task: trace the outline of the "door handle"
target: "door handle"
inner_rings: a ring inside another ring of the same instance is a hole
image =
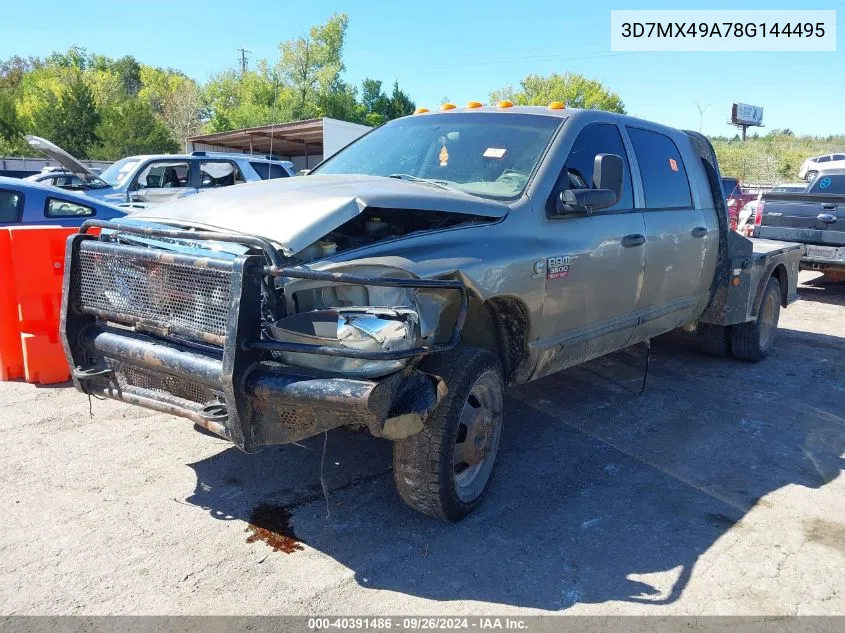
[[[697,227],[691,230],[692,237],[699,238],[706,236],[708,231],[706,227]]]
[[[644,235],[638,234],[632,234],[626,236],[622,238],[621,242],[624,248],[633,247],[639,246],[645,243],[646,239]]]
[[[824,210],[833,210],[837,209],[838,204],[832,203],[822,203],[820,207]]]

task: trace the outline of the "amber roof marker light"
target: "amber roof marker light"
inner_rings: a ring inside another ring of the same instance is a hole
[[[484,107],[482,103],[477,101],[469,101],[466,106],[467,109],[472,109]]]
[[[415,110],[413,114],[422,114],[427,113],[430,111],[429,109],[424,107],[420,107]]]
[[[548,109],[555,110],[561,110],[566,108],[565,103],[564,103],[560,101],[553,101],[548,105]]]
[[[443,103],[440,108],[442,111],[446,111],[455,109],[456,105],[452,103]]]
[[[502,108],[509,108],[514,106],[513,102],[507,100],[503,100],[498,102],[497,107]]]

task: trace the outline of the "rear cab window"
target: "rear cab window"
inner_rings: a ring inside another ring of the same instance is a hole
[[[0,224],[16,223],[20,221],[23,207],[23,202],[24,198],[22,194],[16,191],[8,190],[0,190]]]
[[[93,216],[97,213],[94,208],[86,205],[64,199],[48,197],[45,204],[45,217],[50,218],[73,218],[80,217]]]
[[[673,140],[664,134],[640,128],[628,127],[627,130],[632,143],[641,175],[645,199],[646,209],[687,209],[693,207],[689,182],[685,166],[678,149]]]
[[[256,172],[262,180],[290,177],[288,173],[282,166],[272,163],[254,162],[250,162],[250,165]]]
[[[827,176],[821,176],[814,181],[809,190],[809,193],[832,194],[845,194],[845,174],[834,174]]]
[[[738,192],[739,184],[737,179],[727,178],[722,178],[722,184],[725,197],[737,193],[742,193],[739,190]]]

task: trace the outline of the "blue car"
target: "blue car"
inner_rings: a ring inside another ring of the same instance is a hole
[[[56,225],[69,227],[80,226],[85,220],[93,218],[107,220],[119,219],[125,216],[126,212],[111,205],[74,192],[36,182],[0,176],[0,227],[23,225]]]

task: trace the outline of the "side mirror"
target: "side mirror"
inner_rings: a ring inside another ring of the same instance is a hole
[[[562,191],[557,202],[557,214],[562,215],[577,213],[584,213],[588,214],[615,205],[621,196],[623,186],[624,166],[623,160],[620,156],[613,154],[597,154],[594,163],[593,179],[594,189],[570,189]]]

